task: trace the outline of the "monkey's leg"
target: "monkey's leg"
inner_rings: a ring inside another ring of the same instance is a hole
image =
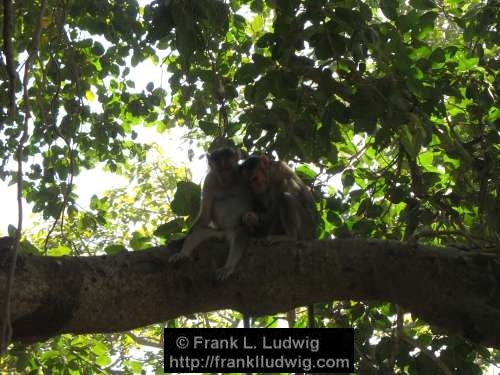
[[[286,312],[286,318],[288,322],[289,328],[293,328],[295,324],[296,318],[296,313],[295,309],[293,309]]]
[[[310,304],[312,305],[307,305],[308,323],[308,328],[316,328],[315,319],[314,309],[314,305]]]
[[[183,259],[189,258],[196,247],[201,243],[206,240],[211,238],[222,239],[224,238],[224,231],[216,230],[212,228],[201,228],[194,231],[187,236],[184,241],[182,248],[180,252],[172,255],[169,259],[169,262],[177,262]]]
[[[299,203],[296,197],[290,194],[284,194],[281,201],[279,212],[280,216],[281,224],[285,231],[286,236],[291,240],[295,240],[299,239],[299,232],[301,224],[300,215],[300,210]]]
[[[242,228],[232,229],[226,231],[226,237],[229,243],[229,252],[224,266],[220,268],[216,272],[216,276],[218,280],[225,280],[233,273],[236,266],[240,260],[245,250],[248,245],[248,236]]]
[[[250,316],[243,314],[243,324],[244,328],[251,328],[251,320]]]
[[[280,201],[278,223],[274,222],[266,239],[267,243],[271,244],[286,241],[293,241],[298,239],[298,237],[300,222],[295,201],[293,197],[286,195]]]

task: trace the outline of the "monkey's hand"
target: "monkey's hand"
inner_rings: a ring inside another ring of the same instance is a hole
[[[172,255],[168,260],[171,263],[176,263],[182,260],[185,260],[190,259],[190,255],[185,253],[181,251],[182,252],[177,253]]]
[[[250,227],[254,227],[258,225],[259,223],[259,217],[256,212],[250,211],[246,213],[245,213],[242,218],[242,221],[244,225]]]
[[[217,280],[222,281],[223,281],[227,279],[232,275],[234,271],[234,267],[233,267],[224,266],[216,270],[216,276]]]

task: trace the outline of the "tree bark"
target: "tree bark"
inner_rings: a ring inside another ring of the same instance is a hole
[[[34,342],[62,333],[98,333],[123,331],[188,314],[230,308],[251,315],[263,315],[323,301],[341,299],[389,301],[400,305],[406,310],[449,334],[459,334],[477,343],[500,348],[500,260],[492,254],[466,252],[450,248],[436,248],[389,241],[354,239],[337,239],[325,241],[284,242],[270,245],[257,242],[251,244],[233,276],[224,282],[216,281],[215,270],[223,264],[227,250],[223,242],[205,242],[190,260],[176,264],[169,263],[168,258],[179,249],[179,244],[133,252],[125,252],[112,256],[74,257],[48,257],[19,254],[11,303],[14,339]],[[5,285],[10,251],[0,250],[0,285]]]

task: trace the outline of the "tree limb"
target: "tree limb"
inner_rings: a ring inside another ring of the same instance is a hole
[[[251,245],[232,279],[221,283],[215,279],[215,269],[223,263],[227,251],[222,242],[206,242],[195,254],[192,260],[177,264],[168,263],[168,259],[173,252],[178,250],[179,244],[137,252],[125,252],[112,256],[76,257],[51,257],[20,255],[16,271],[16,292],[12,301],[12,317],[15,339],[36,341],[62,333],[89,333],[122,331],[196,312],[203,312],[229,308],[251,315],[264,315],[326,300],[341,299],[392,301],[449,334],[459,334],[475,342],[500,348],[500,263],[497,257],[447,248],[435,248],[391,241],[352,239],[338,239],[326,241],[285,242],[267,246],[257,243]],[[0,252],[0,283],[5,280],[5,261]]]

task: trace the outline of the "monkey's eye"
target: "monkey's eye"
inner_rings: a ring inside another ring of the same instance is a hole
[[[222,148],[224,149],[219,149],[214,151],[210,154],[209,155],[210,160],[214,162],[219,162],[217,161],[233,158],[236,154],[236,153],[233,149],[229,148]]]

